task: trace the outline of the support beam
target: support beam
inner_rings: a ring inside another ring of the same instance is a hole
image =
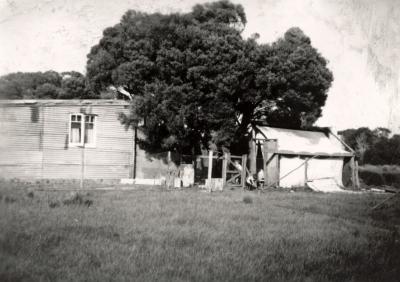
[[[241,180],[241,184],[243,189],[245,188],[246,182],[246,178],[247,162],[247,155],[242,155],[242,163]]]
[[[360,188],[359,174],[358,171],[359,173],[359,168],[358,161],[355,161],[355,177],[356,187],[358,191]]]
[[[211,186],[212,171],[213,155],[213,151],[211,150],[209,151],[208,166],[208,182],[209,188],[208,186],[209,192],[211,192],[211,188],[212,184]]]
[[[82,189],[84,188],[85,168],[85,147],[83,146],[81,146],[81,172],[80,185],[80,189]]]
[[[304,182],[304,186],[306,186],[308,181],[308,169],[309,163],[308,165],[309,158],[306,158],[305,162],[304,166],[305,164],[305,169]]]
[[[351,177],[352,187],[354,191],[356,187],[356,178],[355,169],[356,171],[355,164],[355,157],[353,156],[350,161],[351,173]]]
[[[263,159],[264,167],[264,185],[268,186],[273,185],[279,186],[279,154],[275,154],[278,150],[278,145],[277,140],[272,140],[272,139],[265,142],[264,142],[263,146],[264,156],[263,154],[264,161]]]
[[[226,184],[227,177],[228,163],[228,153],[225,152],[223,157],[222,170],[223,187],[223,190]]]
[[[256,149],[257,149],[256,143],[254,140],[250,140],[249,143],[249,150],[250,172],[253,176],[254,175],[257,173],[256,162],[257,153]]]

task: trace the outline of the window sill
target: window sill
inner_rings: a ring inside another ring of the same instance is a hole
[[[85,145],[79,144],[70,144],[72,143],[68,144],[68,147],[71,148],[96,148],[96,145],[91,145],[83,144]]]
[[[83,147],[88,148],[96,148],[96,145],[86,145]]]

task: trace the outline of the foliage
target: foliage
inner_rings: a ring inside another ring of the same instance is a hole
[[[67,198],[63,200],[63,204],[66,205],[81,205],[89,207],[93,204],[93,200],[92,200],[88,198],[84,195],[80,193],[76,192],[72,192]]]
[[[75,99],[79,98],[83,99],[88,98],[97,98],[88,89],[86,86],[86,79],[84,75],[75,71],[69,72],[58,73],[54,71],[48,71],[44,72],[20,72],[8,74],[0,77],[0,99]]]
[[[271,47],[262,46],[264,54],[260,55],[259,71],[257,74],[257,84],[261,85],[260,89],[268,89],[268,92],[260,97],[261,105],[265,110],[255,111],[263,114],[267,124],[274,126],[283,126],[287,128],[304,128],[311,127],[316,120],[321,116],[321,107],[324,106],[327,96],[327,92],[333,79],[332,74],[326,67],[327,62],[311,45],[310,38],[305,35],[299,28],[291,28],[285,33],[284,37],[273,43]]]
[[[385,128],[379,127],[373,130],[365,127],[362,127],[357,129],[349,129],[339,132],[343,137],[345,142],[353,148],[354,148],[357,156],[361,164],[386,165],[384,164],[393,165],[400,165],[400,135],[394,135],[390,137],[390,130]]]
[[[395,165],[400,165],[400,135],[393,135],[391,138],[379,137],[369,150],[366,151],[365,156],[365,163],[376,164],[374,165],[390,164]]]
[[[361,166],[359,172],[359,176],[363,183],[370,186],[391,186],[395,187],[400,188],[400,174],[399,167],[393,168],[385,166],[382,167],[380,166],[364,165],[366,166]]]
[[[326,61],[311,45],[310,39],[298,28],[289,29],[281,39],[271,45],[256,43],[256,35],[246,40],[242,38],[241,33],[246,23],[246,17],[242,6],[233,4],[228,1],[220,1],[202,5],[196,5],[190,13],[163,15],[158,13],[148,14],[131,10],[126,12],[118,24],[104,30],[102,39],[93,47],[88,55],[87,75],[91,89],[97,93],[110,86],[121,87],[133,95],[131,115],[121,118],[126,125],[137,126],[140,119],[145,121],[141,129],[144,135],[140,143],[148,150],[174,150],[184,153],[194,153],[209,147],[215,148],[246,149],[248,128],[258,122],[266,122],[271,125],[295,128],[311,126],[321,114],[321,108],[325,103],[327,91],[332,81],[332,74],[326,67]]]

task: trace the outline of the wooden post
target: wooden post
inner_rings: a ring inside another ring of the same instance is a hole
[[[355,157],[353,156],[350,161],[351,173],[351,179],[353,191],[355,189],[356,185],[355,167]]]
[[[356,183],[356,187],[359,191],[360,187],[360,184],[358,170],[359,170],[358,161],[355,161],[355,175]]]
[[[256,162],[257,153],[256,152],[256,148],[257,148],[255,140],[251,139],[249,143],[249,155],[250,165],[249,169],[251,174],[253,175],[257,173]]]
[[[43,181],[44,177],[44,165],[45,147],[43,146],[44,130],[44,126],[45,122],[44,113],[43,107],[40,107],[40,111],[39,113],[41,117],[41,121],[40,138],[40,144],[41,146],[39,147],[41,154],[41,179],[39,187],[42,188]],[[68,137],[69,138],[70,138],[69,134]]]
[[[85,166],[85,150],[84,146],[81,146],[81,171],[80,188],[83,189],[84,187],[84,182]]]
[[[309,158],[307,158],[306,157],[305,162],[304,166],[305,164],[305,169],[304,182],[304,186],[306,186],[308,181],[308,164]]]
[[[227,171],[228,163],[228,153],[225,152],[223,157],[222,170],[223,187],[223,190],[226,184]]]
[[[246,182],[246,177],[247,161],[247,155],[242,155],[242,163],[241,180],[242,181],[241,184],[243,189],[245,188]]]
[[[209,192],[211,192],[211,188],[212,184],[211,186],[212,171],[213,155],[213,151],[211,150],[209,151],[208,162],[208,178]]]
[[[136,179],[137,162],[137,126],[135,126],[134,133],[134,150],[133,155],[134,153],[133,166],[133,179]]]
[[[268,140],[263,144],[264,156],[264,184],[267,186],[274,185],[279,186],[279,156],[277,152],[278,144],[277,145],[277,140],[274,140],[270,139],[272,140]]]

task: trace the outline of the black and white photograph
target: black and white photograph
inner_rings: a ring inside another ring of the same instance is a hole
[[[56,281],[400,281],[400,0],[0,0],[0,282]]]

